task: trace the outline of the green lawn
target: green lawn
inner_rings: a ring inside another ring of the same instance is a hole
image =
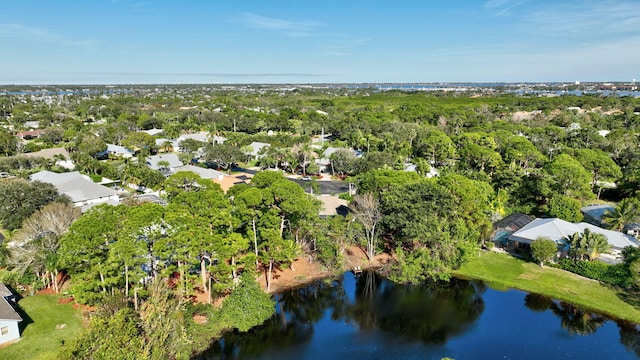
[[[28,296],[22,299],[18,303],[22,311],[20,313],[23,319],[21,326],[21,341],[0,349],[0,359],[54,359],[61,348],[61,340],[69,343],[77,336],[82,328],[81,312],[74,309],[72,303],[64,304],[58,304],[59,295],[38,295],[36,296]],[[64,328],[56,330],[56,325],[67,324]]]
[[[629,298],[629,294],[623,293],[594,281],[563,270],[548,267],[542,268],[538,265],[515,258],[509,255],[490,252],[482,252],[478,257],[465,264],[455,274],[468,278],[483,280],[498,288],[513,288],[544,295],[561,300],[622,319],[640,323],[640,308],[622,300],[622,298]],[[638,299],[633,299],[635,304],[638,304]]]

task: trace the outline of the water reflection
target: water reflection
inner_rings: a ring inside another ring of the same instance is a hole
[[[634,353],[640,358],[640,326],[632,323],[620,321],[619,320],[618,324],[620,331],[620,342],[625,346],[627,350]]]
[[[484,310],[484,304],[481,295],[484,288],[472,282],[453,279],[449,284],[433,284],[418,286],[397,286],[386,280],[380,279],[373,273],[366,273],[357,283],[356,292],[360,295],[355,303],[350,304],[346,315],[364,329],[379,328],[404,337],[419,339],[428,344],[445,344],[450,337],[464,333]]]
[[[439,359],[443,357],[472,358],[480,355],[478,346],[492,344],[482,347],[483,355],[494,357],[536,358],[554,356],[561,352],[581,358],[615,357],[620,358],[640,357],[640,329],[637,325],[623,322],[613,322],[598,314],[584,311],[570,304],[553,300],[547,297],[515,291],[501,292],[487,289],[483,282],[453,279],[450,283],[415,286],[396,285],[370,272],[355,278],[349,273],[337,279],[321,281],[277,295],[276,315],[262,326],[243,334],[228,334],[201,357],[210,359],[269,358],[325,358],[329,357],[374,358],[394,357]],[[527,336],[525,341],[519,336]],[[497,340],[494,334],[500,334]]]
[[[566,330],[568,334],[575,334],[584,336],[592,334],[609,319],[596,313],[585,311],[571,304],[565,302],[555,301],[548,297],[541,295],[528,293],[525,297],[525,306],[533,311],[541,312],[549,310],[560,319],[560,324],[562,328]]]
[[[333,321],[343,322],[347,326],[354,326],[356,332],[365,332],[370,330],[381,329],[397,336],[409,339],[418,339],[428,344],[444,344],[450,338],[466,331],[480,315],[485,307],[481,295],[486,287],[481,283],[453,279],[449,284],[434,284],[419,286],[397,286],[371,272],[366,272],[356,278],[353,301],[347,294],[344,278],[331,281],[322,281],[313,283],[305,287],[285,292],[277,296],[276,315],[261,327],[251,330],[249,334],[229,334],[205,357],[240,358],[258,356],[267,349],[280,349],[310,341],[314,334],[314,325],[326,315]]]

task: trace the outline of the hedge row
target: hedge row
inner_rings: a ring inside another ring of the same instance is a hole
[[[600,281],[607,284],[624,288],[630,287],[632,284],[631,272],[622,264],[611,265],[597,261],[575,261],[567,259],[561,259],[559,262],[560,267],[564,270],[569,271],[588,278]]]

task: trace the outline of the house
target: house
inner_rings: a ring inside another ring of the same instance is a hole
[[[208,142],[209,134],[208,132],[201,132],[197,133],[189,134],[184,134],[177,138],[178,143],[181,141],[188,139],[194,140],[202,142]]]
[[[513,213],[493,224],[493,228],[494,230],[490,238],[494,243],[499,243],[505,246],[510,236],[514,233],[533,221],[534,219],[533,217],[525,214],[517,213]]]
[[[189,171],[195,173],[203,179],[208,179],[220,185],[220,186],[225,193],[234,185],[240,183],[246,183],[249,181],[245,181],[246,177],[237,177],[225,174],[219,171],[207,168],[200,167],[191,165],[186,165],[176,169],[176,172],[185,171]]]
[[[59,193],[69,196],[74,206],[81,207],[83,212],[92,206],[102,203],[118,204],[120,199],[116,190],[107,187],[93,182],[87,177],[76,171],[64,173],[56,173],[44,170],[30,176],[31,181],[39,181],[49,183],[55,186]]]
[[[571,223],[561,219],[555,218],[539,218],[532,221],[514,233],[509,237],[509,241],[517,244],[515,245],[524,244],[529,245],[537,239],[541,237],[545,237],[550,239],[558,244],[566,244],[565,239],[576,233],[583,233],[587,229],[592,233],[596,233],[604,235],[607,239],[608,243],[612,246],[612,256],[617,258],[621,255],[622,249],[628,246],[638,247],[640,245],[637,239],[632,236],[615,231],[604,229],[585,222],[575,223]]]
[[[363,156],[362,151],[357,150],[350,148],[344,148],[328,147],[322,154],[321,158],[315,159],[315,163],[318,165],[320,173],[327,173],[331,172],[331,155],[337,152],[338,150],[343,149],[349,151],[354,157],[359,158]]]
[[[15,135],[19,138],[23,140],[29,140],[33,139],[38,138],[44,133],[44,130],[38,129],[40,130],[32,130],[19,132]]]
[[[142,130],[139,132],[143,132],[149,135],[154,136],[155,136],[163,132],[165,130],[161,129],[158,129],[155,128],[147,130]]]
[[[603,226],[602,217],[607,210],[612,211],[615,209],[613,205],[609,204],[597,204],[593,205],[589,205],[580,209],[584,217],[585,222],[593,224],[597,226]]]
[[[55,164],[70,170],[76,168],[72,161],[68,152],[64,147],[58,147],[54,148],[43,149],[37,152],[25,153],[22,155],[32,157],[40,157],[51,160],[55,161]]]
[[[212,180],[216,179],[220,179],[226,175],[219,171],[212,169],[200,167],[192,165],[186,165],[180,167],[175,170],[176,172],[187,171],[193,172],[199,176],[203,179],[208,179]]]
[[[4,284],[0,283],[0,345],[9,343],[18,340],[20,337],[19,323],[23,320],[19,314],[16,311],[12,305],[15,301],[14,295],[12,293]]]
[[[113,157],[130,158],[134,156],[134,151],[119,145],[111,144],[107,144],[107,151],[106,149],[107,154],[113,156]]]
[[[175,172],[177,168],[181,167],[184,165],[179,158],[177,154],[170,154],[164,154],[151,156],[147,157],[147,164],[152,170],[157,170],[171,174]]]
[[[250,148],[246,153],[248,155],[253,159],[257,159],[263,157],[263,153],[265,149],[270,147],[271,145],[267,143],[259,142],[253,142],[247,146],[251,147]]]

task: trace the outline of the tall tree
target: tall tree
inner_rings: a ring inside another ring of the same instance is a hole
[[[546,165],[544,169],[552,178],[552,187],[554,191],[560,194],[573,197],[582,198],[592,197],[589,185],[591,177],[582,165],[573,156],[566,154],[560,154],[554,158],[551,162]]]
[[[60,240],[60,267],[66,270],[71,276],[75,276],[72,290],[76,299],[83,303],[92,304],[101,298],[100,292],[105,294],[117,284],[121,273],[119,269],[114,273],[108,262],[110,245],[117,241],[121,231],[129,209],[125,205],[114,206],[106,204],[102,204],[93,207],[73,224],[68,231]]]
[[[0,200],[0,223],[5,228],[9,230],[14,230],[20,228],[23,221],[36,211],[46,205],[52,202],[58,202],[69,203],[69,197],[59,194],[56,188],[51,184],[38,181],[30,182],[23,179],[15,178],[8,179],[0,179]]]
[[[14,155],[17,151],[18,147],[18,141],[16,137],[9,132],[2,129],[0,132],[0,152],[6,156]]]
[[[37,211],[24,221],[22,228],[17,231],[11,239],[10,258],[9,263],[21,273],[32,271],[41,278],[44,284],[51,284],[56,292],[58,292],[58,255],[60,244],[60,237],[65,234],[73,223],[81,216],[80,209],[68,204],[54,202],[47,205]]]
[[[362,225],[363,229],[362,235],[365,241],[366,255],[371,262],[376,254],[377,246],[378,233],[377,233],[379,221],[382,219],[382,214],[380,211],[380,204],[377,198],[371,193],[363,193],[365,194],[355,196],[351,206],[354,218]]]
[[[612,159],[610,155],[599,149],[577,149],[574,153],[575,158],[581,163],[586,170],[592,174],[591,189],[593,192],[600,181],[602,180],[607,181],[614,181],[623,176],[619,167]]]

